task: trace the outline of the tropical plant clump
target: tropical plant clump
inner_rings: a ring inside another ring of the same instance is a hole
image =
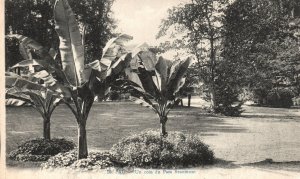
[[[44,139],[49,140],[51,139],[51,132],[50,128],[51,120],[51,116],[56,107],[59,105],[62,98],[60,93],[56,92],[50,88],[46,87],[42,84],[39,84],[40,78],[41,76],[48,77],[48,81],[54,81],[47,72],[43,70],[43,71],[38,72],[27,75],[21,76],[11,72],[6,72],[5,75],[6,79],[5,83],[6,89],[6,98],[13,99],[21,100],[29,104],[36,110],[39,112],[43,119],[43,135]]]
[[[150,131],[144,131],[139,134],[133,135],[125,138],[111,148],[110,152],[115,156],[117,160],[124,161],[132,166],[148,168],[176,168],[196,166],[203,165],[213,164],[214,160],[214,154],[212,150],[200,140],[197,136],[187,135],[180,132],[170,132],[168,136],[164,138],[160,137],[160,132],[154,131],[148,130]]]
[[[103,49],[102,55],[99,59],[87,64],[85,48],[85,33],[81,34],[74,14],[67,0],[56,0],[54,7],[54,14],[55,30],[56,30],[60,40],[60,50],[61,66],[49,53],[48,49],[32,39],[19,34],[14,34],[6,35],[7,38],[16,38],[25,50],[25,55],[32,51],[37,57],[36,62],[46,70],[47,76],[38,77],[46,83],[42,84],[53,91],[58,93],[62,100],[70,109],[75,116],[78,127],[78,159],[87,158],[88,153],[86,125],[89,113],[94,101],[95,97],[103,98],[108,91],[110,86],[124,69],[131,58],[131,54],[125,48],[124,43],[132,39],[132,37],[124,34],[110,40]],[[21,88],[28,90],[35,90],[27,85],[26,85]]]
[[[122,87],[130,92],[135,103],[140,104],[143,106],[150,108],[158,115],[161,128],[161,136],[167,136],[166,125],[168,119],[168,115],[170,111],[175,104],[180,88],[185,84],[185,79],[184,77],[189,66],[193,58],[189,57],[184,60],[177,59],[173,61],[168,60],[162,57],[157,58],[155,53],[151,52],[148,47],[144,45],[145,46],[140,46],[135,49],[132,55],[132,59],[130,63],[130,68],[125,69],[125,71],[128,81],[123,82]]]
[[[22,161],[45,161],[49,159],[50,157],[55,155],[61,152],[66,152],[71,150],[74,149],[75,145],[73,141],[70,141],[66,139],[62,138],[61,139],[57,138],[49,140],[44,139],[40,138],[36,138],[38,139],[34,139],[24,142],[23,144],[19,145],[17,149],[10,152],[9,154],[9,158],[13,160]]]

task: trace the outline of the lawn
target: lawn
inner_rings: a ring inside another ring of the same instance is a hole
[[[187,133],[200,134],[203,141],[211,146],[215,153],[216,157],[226,161],[245,165],[261,161],[270,158],[277,162],[290,162],[300,161],[300,114],[299,109],[287,109],[244,106],[245,112],[242,117],[234,118],[214,115],[205,112],[199,108],[193,107],[189,108],[185,107],[180,108],[176,108],[170,113],[167,125],[167,130],[171,131],[175,130]],[[159,123],[157,116],[151,110],[129,102],[105,102],[103,103],[96,103],[92,109],[87,124],[88,145],[90,150],[107,150],[120,139],[133,133],[141,131],[145,129],[154,128],[158,129]],[[7,145],[7,153],[16,148],[17,145],[28,139],[42,136],[42,119],[38,113],[31,107],[8,107],[6,115]],[[76,141],[77,139],[77,125],[72,114],[66,106],[62,105],[54,112],[51,123],[51,131],[52,137],[64,137]],[[15,162],[8,160],[7,164],[11,166],[28,167],[27,164]],[[38,166],[37,164],[28,166]]]

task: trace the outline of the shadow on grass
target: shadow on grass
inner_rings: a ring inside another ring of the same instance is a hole
[[[264,118],[262,119],[266,118],[281,119],[298,119],[299,117],[300,116],[292,115],[258,115],[253,114],[249,115],[242,115],[239,117],[246,118],[250,118],[248,119],[255,118]]]
[[[27,169],[39,169],[41,165],[44,162],[25,162],[12,160],[8,158],[6,158],[6,167],[11,168]]]
[[[240,168],[242,166],[238,165],[237,165],[233,163],[235,161],[227,161],[222,159],[216,158],[213,165],[212,166],[212,167],[217,168],[232,169]]]
[[[300,161],[292,161],[278,162],[274,161],[271,159],[265,159],[265,160],[253,163],[243,164],[240,166],[249,166],[257,168],[268,169],[282,170],[293,171],[299,172],[300,170]]]

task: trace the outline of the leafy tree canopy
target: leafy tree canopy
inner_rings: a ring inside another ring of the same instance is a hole
[[[53,16],[53,9],[55,0],[5,0],[5,34],[21,34],[29,37],[39,42],[44,46],[49,48],[52,47],[58,48],[59,41],[55,30]],[[74,0],[70,0],[70,4],[74,12],[82,30],[85,25],[86,36],[85,34],[85,48],[87,56],[87,61],[92,61],[102,56],[102,49],[107,41],[113,36],[112,32],[115,27],[115,21],[112,16],[111,6],[115,0],[103,0],[99,1],[91,0],[80,1]],[[6,52],[7,56],[6,63],[6,68],[11,66],[22,60],[22,58],[18,52],[18,44],[16,40],[6,40]]]

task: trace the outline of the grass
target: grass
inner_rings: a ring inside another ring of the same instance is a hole
[[[134,132],[138,132],[146,129],[159,127],[159,122],[158,118],[152,110],[142,107],[138,105],[125,102],[120,103],[110,102],[105,103],[99,103],[94,105],[91,111],[87,122],[88,140],[88,144],[90,148],[104,150],[108,149],[121,138]],[[7,110],[6,120],[7,128],[7,152],[8,152],[15,148],[18,144],[27,139],[42,136],[42,119],[38,113],[31,107],[8,107]],[[203,132],[207,131],[240,130],[235,128],[229,129],[222,129],[222,127],[216,127],[215,125],[222,123],[222,120],[218,120],[217,117],[208,117],[199,123],[199,119],[202,118],[203,111],[202,111],[197,108],[177,108],[169,114],[169,120],[167,124],[167,130],[176,130],[191,133],[195,133],[199,132],[200,124]],[[72,140],[77,141],[77,124],[73,115],[66,106],[62,105],[54,111],[51,121],[51,133],[52,137],[64,137]]]
[[[275,161],[300,161],[300,155],[298,150],[300,147],[300,117],[300,113],[299,109],[285,109],[277,108],[251,107],[247,106],[245,112],[242,117],[235,118],[219,116],[207,113],[199,108],[176,108],[170,112],[167,124],[167,131],[181,131],[185,133],[200,134],[203,138],[203,142],[209,145],[214,150],[216,157],[228,161],[247,163],[261,161],[267,158],[271,158]],[[122,138],[141,131],[151,128],[157,129],[159,126],[158,118],[153,111],[149,109],[130,102],[105,102],[103,103],[95,103],[90,113],[87,123],[88,146],[90,151],[95,150],[108,150]],[[7,133],[6,140],[6,154],[14,149],[21,143],[31,138],[42,137],[42,119],[38,113],[32,107],[8,107],[6,114],[6,129]],[[63,105],[55,110],[52,117],[51,126],[51,133],[52,137],[62,137],[73,140],[77,144],[77,124],[73,115],[67,107]],[[24,168],[40,166],[34,163],[21,163],[8,160],[7,165],[11,166]]]
[[[157,129],[159,126],[158,118],[153,111],[149,109],[130,102],[106,102],[102,103],[95,103],[90,113],[87,123],[88,146],[90,150],[108,150],[123,137],[133,133],[142,131],[145,129],[153,128]],[[6,153],[7,153],[16,148],[22,142],[31,138],[42,137],[42,118],[32,107],[7,107],[6,118],[7,140]],[[203,132],[210,131],[215,131],[230,130],[234,131],[239,129],[234,128],[230,129],[225,129],[215,126],[222,123],[222,120],[220,120],[215,117],[208,117],[200,122],[201,115],[206,115],[198,108],[177,108],[169,114],[169,120],[167,124],[167,130],[182,131],[188,133],[198,133],[201,126]],[[52,137],[64,137],[72,140],[77,144],[77,124],[73,115],[67,107],[62,105],[53,112],[51,123],[51,133]],[[10,166],[10,160],[6,163]]]

